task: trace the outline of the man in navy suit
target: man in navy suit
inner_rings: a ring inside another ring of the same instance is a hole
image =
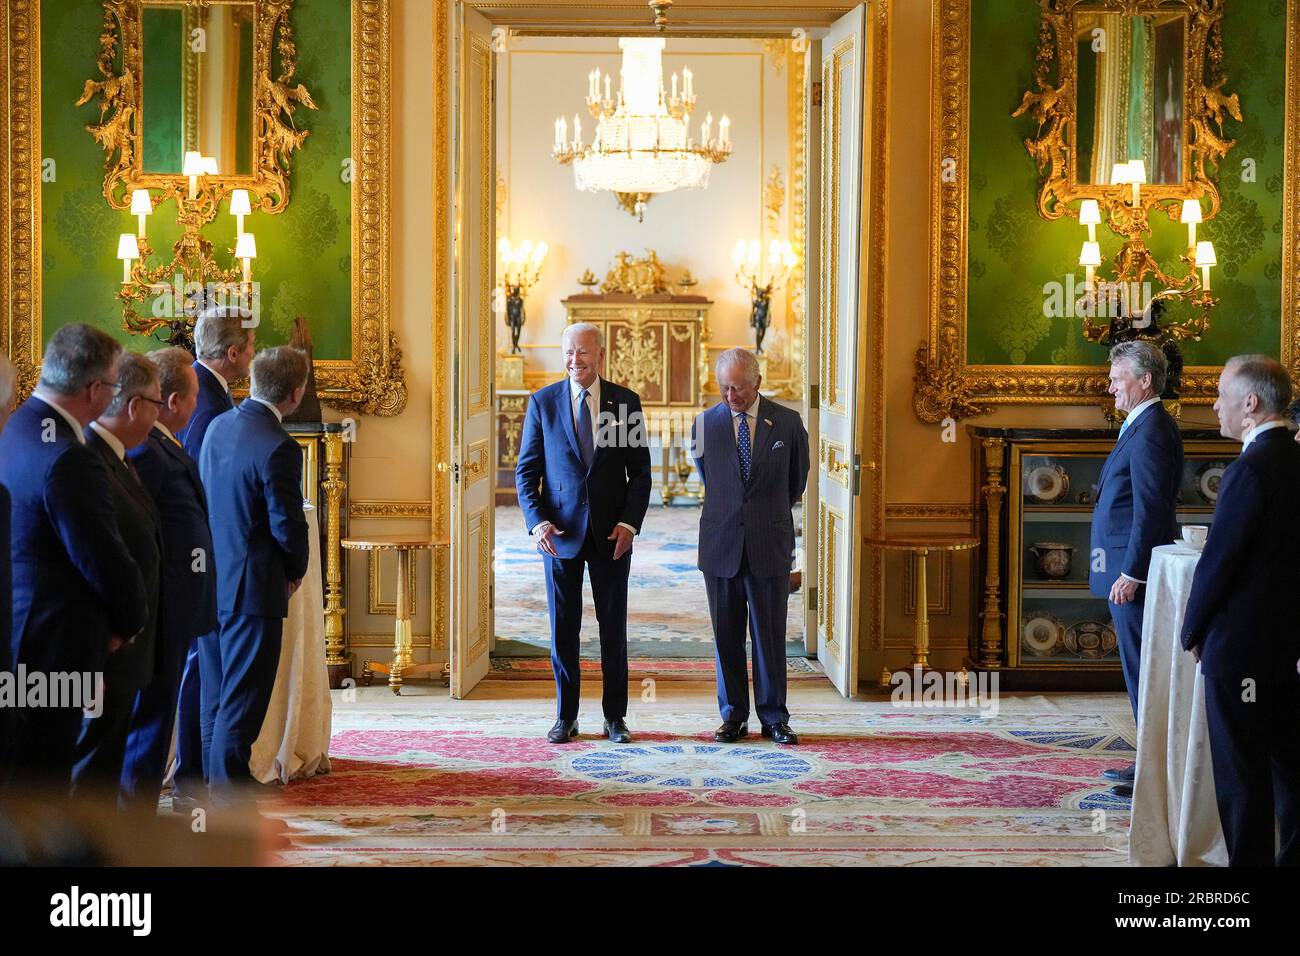
[[[180,682],[187,653],[198,636],[216,629],[215,594],[216,581],[206,499],[197,465],[175,436],[184,429],[196,406],[199,384],[190,353],[179,347],[158,349],[145,356],[158,370],[162,407],[147,440],[127,454],[162,518],[161,602],[158,629],[158,669],[152,681],[138,693],[131,716],[120,789],[125,799],[151,812],[156,809],[175,723]]]
[[[633,537],[639,532],[648,506],[651,487],[651,462],[639,395],[598,376],[605,354],[602,332],[593,324],[577,323],[566,327],[562,340],[567,379],[536,391],[528,407],[522,434],[516,476],[518,498],[529,533],[535,537],[544,561],[552,636],[552,662],[557,691],[557,718],[547,738],[561,744],[577,736],[580,689],[579,655],[584,565],[590,574],[600,638],[605,736],[616,743],[631,741],[626,722],[628,669],[626,635],[627,596]]]
[[[231,383],[246,378],[253,359],[256,321],[251,312],[235,307],[213,307],[199,314],[195,326],[195,350],[198,358],[192,363],[198,382],[198,391],[193,412],[185,428],[175,434],[187,455],[197,464],[208,426],[214,418],[234,407],[229,394]],[[173,809],[190,810],[204,791],[207,771],[202,760],[209,747],[218,700],[216,687],[205,694],[201,686],[200,650],[204,649],[212,661],[219,660],[218,634],[214,623],[211,629],[194,638],[187,650],[180,690],[176,730],[177,760],[174,782]]]
[[[734,742],[748,735],[749,695],[745,646],[747,623],[753,645],[754,698],[763,736],[782,744],[798,744],[797,735],[791,730],[786,702],[786,621],[795,538],[791,511],[804,494],[809,468],[808,436],[799,414],[760,396],[761,376],[755,356],[737,347],[721,354],[715,370],[722,402],[697,416],[692,433],[695,462],[706,490],[699,528],[698,567],[703,573],[715,638],[717,693],[723,723],[714,734],[719,742]]]
[[[146,591],[147,622],[132,641],[105,661],[103,696],[100,713],[85,717],[77,744],[73,772],[74,791],[100,788],[108,795],[116,796],[124,762],[128,729],[133,705],[138,692],[152,681],[157,669],[156,646],[159,598],[159,573],[162,546],[161,519],[152,500],[125,456],[127,451],[143,443],[157,419],[160,400],[157,370],[145,357],[125,351],[117,363],[119,390],[106,410],[86,429],[87,447],[99,456],[110,477],[108,488],[118,530],[140,572]]]
[[[205,651],[200,658],[203,686],[219,688],[218,704],[207,761],[211,796],[219,805],[229,803],[237,786],[251,780],[248,763],[272,694],[279,659],[283,622],[291,595],[300,584],[308,565],[308,524],[303,511],[302,451],[281,425],[282,417],[297,408],[305,394],[309,363],[305,353],[287,346],[263,350],[252,362],[250,399],[211,421],[200,457],[200,472],[208,500],[217,578],[217,608],[219,623],[219,660],[213,661]]]
[[[1276,360],[1258,354],[1231,358],[1220,375],[1216,407],[1223,436],[1242,441],[1242,452],[1222,476],[1210,535],[1198,563],[1184,617],[1182,644],[1198,658],[1202,673],[1216,797],[1231,866],[1300,865],[1300,630],[1294,609],[1300,573],[1300,448],[1292,441],[1282,416],[1293,390],[1287,373]],[[1275,833],[1282,839],[1275,858]]]
[[[147,599],[142,577],[118,531],[108,492],[110,478],[101,459],[85,447],[84,428],[105,410],[119,386],[114,371],[121,347],[105,333],[81,323],[59,328],[46,347],[39,382],[32,396],[15,412],[0,437],[0,481],[11,498],[12,630],[7,636],[7,665],[29,672],[91,674],[103,671],[106,657],[139,632],[147,621]],[[22,709],[13,714],[7,761],[13,781],[42,782],[65,793],[70,782],[75,747],[83,717],[82,705]]]
[[[0,484],[0,670],[9,670],[7,649],[10,637],[12,612],[11,605],[12,586],[10,544],[10,507],[8,490]],[[0,353],[0,432],[2,432],[9,417],[16,390],[16,371],[6,356]],[[0,732],[8,726],[3,721],[4,715],[0,714]]]
[[[1182,477],[1184,454],[1180,431],[1160,400],[1165,384],[1168,363],[1160,349],[1146,341],[1130,341],[1112,347],[1108,391],[1114,396],[1116,409],[1127,413],[1116,442],[1101,470],[1091,525],[1089,586],[1095,596],[1106,597],[1118,642],[1123,672],[1135,721],[1137,717],[1142,625],[1146,580],[1153,547],[1173,542],[1179,535],[1176,517],[1176,498]],[[1132,796],[1133,766],[1103,772],[1107,779],[1118,781],[1111,791],[1121,796]]]

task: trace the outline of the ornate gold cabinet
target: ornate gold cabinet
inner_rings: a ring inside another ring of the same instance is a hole
[[[972,593],[981,597],[972,604],[970,653],[964,662],[969,669],[999,671],[1003,687],[1033,689],[1123,687],[1119,656],[1106,599],[1092,595],[1088,588],[1092,512],[1100,470],[1116,439],[1117,429],[1009,429],[968,426],[973,452],[974,497],[984,545],[972,567]],[[1239,454],[1240,445],[1208,430],[1183,430],[1185,462],[1176,504],[1179,524],[1211,524],[1221,471]]]
[[[640,394],[649,438],[660,450],[658,485],[664,505],[680,497],[698,501],[703,497],[686,449],[694,416],[704,407],[708,375],[708,314],[713,302],[704,296],[655,294],[639,297],[629,293],[616,292],[607,294],[577,294],[563,300],[569,323],[588,322],[600,328],[606,340],[606,358],[599,374]]]
[[[531,393],[526,389],[506,389],[498,388],[496,392],[497,438],[497,465],[495,495],[495,504],[514,504],[517,499],[515,476],[523,425]]]

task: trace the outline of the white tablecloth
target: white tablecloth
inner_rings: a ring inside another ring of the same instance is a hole
[[[1132,804],[1129,862],[1144,866],[1227,866],[1227,855],[1216,803],[1205,704],[1204,683],[1198,663],[1180,644],[1184,613],[1200,553],[1179,543],[1154,548],[1147,581],[1142,633],[1136,774]]]
[[[325,658],[324,611],[319,538],[315,509],[307,504],[304,509],[310,528],[310,555],[308,568],[300,587],[291,598],[284,626],[282,647],[273,694],[260,734],[252,749],[250,768],[253,776],[262,783],[287,782],[292,779],[330,771],[328,755],[332,709]]]

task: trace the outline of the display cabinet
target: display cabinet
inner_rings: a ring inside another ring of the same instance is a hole
[[[1122,680],[1117,642],[1106,599],[1092,595],[1088,588],[1091,520],[1102,466],[1116,439],[1118,429],[1004,429],[969,426],[973,451],[974,496],[985,546],[972,566],[974,592],[982,598],[973,604],[968,668],[1005,673],[1013,686],[1042,688],[1119,686]],[[1183,431],[1185,460],[1176,503],[1179,524],[1211,524],[1220,476],[1241,447],[1209,430]]]

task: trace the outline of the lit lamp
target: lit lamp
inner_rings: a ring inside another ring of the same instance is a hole
[[[1129,162],[1129,177],[1127,181],[1132,185],[1132,202],[1135,208],[1140,204],[1140,186],[1148,181],[1144,161],[1140,159],[1134,159]]]
[[[1096,226],[1101,223],[1099,204],[1096,199],[1084,199],[1080,205],[1079,218],[1080,223],[1088,227],[1089,241],[1096,243]]]
[[[182,174],[188,178],[189,186],[188,197],[191,201],[197,197],[197,177],[204,174],[206,169],[204,159],[198,151],[188,151],[184,154]]]
[[[237,219],[237,236],[244,236],[244,217],[251,214],[251,205],[248,191],[244,189],[236,189],[231,192],[230,211]]]
[[[1085,241],[1083,245],[1079,260],[1079,264],[1084,266],[1086,270],[1086,285],[1089,290],[1094,287],[1095,269],[1102,264],[1099,243],[1095,241]]]
[[[140,258],[140,252],[137,237],[129,233],[121,233],[119,239],[117,258],[123,261],[123,284],[128,284],[130,280],[131,262]]]
[[[132,193],[130,212],[138,217],[138,237],[142,239],[146,238],[146,218],[152,211],[152,205],[149,192],[144,189],[136,189]]]
[[[1203,221],[1202,210],[1199,200],[1193,199],[1185,199],[1182,203],[1180,221],[1188,226],[1188,248],[1193,249],[1197,248],[1196,231],[1196,225]]]
[[[771,296],[789,277],[798,260],[789,241],[773,239],[768,248],[766,278],[762,266],[762,248],[758,240],[739,240],[733,248],[731,256],[737,282],[748,291],[751,297],[751,312],[750,323],[755,332],[757,354],[763,355],[762,343],[770,322]],[[726,135],[720,131],[720,137]]]
[[[257,256],[254,234],[250,232],[245,232],[238,236],[235,251],[235,256],[242,261],[242,281],[247,286],[251,281],[251,260]]]
[[[506,321],[511,333],[511,355],[520,355],[519,338],[525,320],[524,299],[540,277],[540,271],[549,247],[543,240],[535,245],[527,239],[519,247],[512,247],[508,238],[502,238],[498,246],[503,268],[502,284],[506,298]]]
[[[1202,269],[1202,287],[1207,293],[1210,289],[1210,267],[1218,264],[1212,241],[1200,241],[1195,244],[1195,266]]]

